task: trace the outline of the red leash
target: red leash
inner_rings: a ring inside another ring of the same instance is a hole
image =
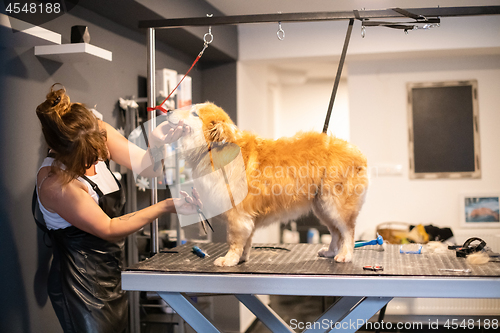
[[[208,46],[209,43],[205,42],[204,47],[197,57],[196,58],[189,69],[177,85],[164,100],[160,105],[153,107],[147,107],[147,111],[151,111],[158,110],[166,114],[169,110],[163,108],[163,104],[169,99],[174,92],[179,86],[193,68],[195,65],[199,60]]]

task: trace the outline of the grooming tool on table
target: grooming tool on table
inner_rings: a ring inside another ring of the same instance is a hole
[[[355,246],[353,247],[357,248],[369,245],[382,245],[384,242],[382,236],[381,236],[377,234],[377,238],[373,240],[369,241],[365,241],[355,242]]]
[[[437,270],[442,271],[457,272],[470,273],[471,273],[471,269],[439,269]]]
[[[208,221],[208,220],[204,214],[199,207],[197,210],[201,220],[201,223],[205,232],[206,235],[207,233],[207,231],[205,225],[206,223],[209,226],[213,233],[214,231],[214,230],[211,225]]]
[[[251,248],[256,249],[261,249],[278,250],[290,251],[292,250],[283,247],[273,246],[254,246]]]
[[[421,254],[422,252],[422,247],[424,247],[420,244],[402,244],[400,248],[400,253],[405,254]]]
[[[366,265],[368,266],[363,266],[363,270],[378,271],[383,271],[383,266],[379,265]]]
[[[205,253],[197,246],[193,246],[192,248],[192,252],[198,256],[198,257],[202,258],[209,257],[209,255]]]
[[[204,230],[205,234],[207,234],[207,230],[205,224],[207,224],[214,233],[214,230],[206,217],[202,211],[199,207],[197,207],[197,211],[200,219],[201,221],[202,226]],[[196,190],[192,186],[192,195],[195,199],[196,198],[195,194],[194,194]],[[187,198],[185,198],[186,202],[190,203],[187,200]]]
[[[486,242],[485,241],[481,239],[476,237],[472,237],[465,241],[463,245],[461,246],[450,246],[447,248],[456,250],[456,256],[459,257],[466,257],[470,254],[482,251],[485,247],[486,246]],[[475,245],[470,245],[475,241],[479,242],[479,244]]]

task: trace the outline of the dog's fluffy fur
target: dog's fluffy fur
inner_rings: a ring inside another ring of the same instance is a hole
[[[216,259],[215,264],[219,266],[232,266],[249,259],[253,233],[255,229],[279,221],[286,222],[308,213],[311,209],[317,217],[329,230],[332,236],[331,245],[320,250],[318,256],[331,257],[338,262],[348,262],[352,260],[354,245],[354,231],[356,219],[363,203],[368,184],[366,159],[356,147],[345,141],[322,133],[312,132],[301,132],[290,138],[281,138],[277,140],[265,139],[246,131],[239,130],[223,110],[211,103],[194,105],[190,110],[177,110],[169,113],[168,120],[175,123],[181,119],[192,128],[192,134],[182,139],[183,148],[189,152],[186,157],[187,162],[193,169],[194,176],[211,172],[215,163],[226,165],[234,154],[226,152],[237,146],[241,149],[245,170],[227,170],[227,180],[237,182],[238,172],[246,173],[246,184],[249,192],[242,201],[230,210],[218,216],[227,222],[229,251],[225,256]],[[206,183],[201,191],[212,191],[214,197],[228,189],[223,186]],[[218,144],[223,142],[236,144],[231,146]],[[207,144],[211,146],[211,151],[207,154]],[[214,156],[219,156],[216,162]],[[244,193],[246,189],[240,188]]]

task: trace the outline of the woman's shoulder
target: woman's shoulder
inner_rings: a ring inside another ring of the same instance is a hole
[[[54,208],[53,206],[64,203],[64,199],[76,191],[80,191],[83,190],[88,193],[88,189],[86,185],[76,179],[71,180],[69,183],[64,184],[61,172],[56,172],[50,167],[44,167],[40,169],[37,178],[38,190],[38,194],[43,205],[48,209]]]

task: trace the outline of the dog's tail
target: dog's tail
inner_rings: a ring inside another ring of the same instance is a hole
[[[344,178],[347,184],[348,188],[348,193],[351,195],[363,195],[367,190],[369,183],[369,177],[366,159],[361,153],[358,159],[357,157],[353,162],[351,172],[348,173],[346,178]]]
[[[341,183],[336,183],[335,187],[343,188],[344,192],[350,195],[361,195],[365,193],[369,184],[369,176],[367,160],[366,158],[357,147],[343,140],[336,138],[332,138],[332,145],[335,151],[335,160],[338,161],[337,170],[338,179]]]

